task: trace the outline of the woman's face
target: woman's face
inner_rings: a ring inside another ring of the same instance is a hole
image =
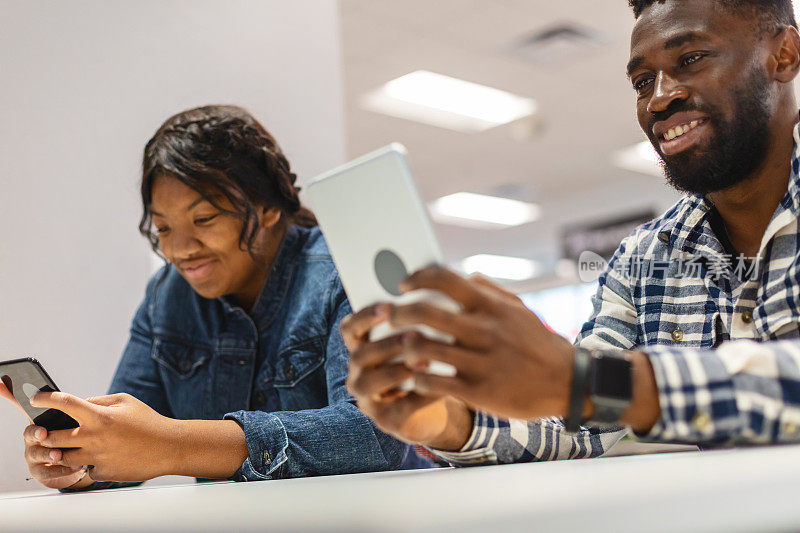
[[[198,192],[171,176],[155,178],[152,193],[151,211],[154,227],[157,232],[160,250],[197,293],[209,299],[231,294],[241,306],[249,309],[254,303],[265,280],[267,271],[280,243],[282,232],[279,227],[280,212],[274,208],[266,210],[260,217],[260,227],[255,243],[258,257],[264,256],[262,261],[256,262],[247,250],[240,246],[239,240],[242,224],[240,220],[219,210],[206,200]],[[222,193],[210,194],[222,208],[231,209],[231,205]]]

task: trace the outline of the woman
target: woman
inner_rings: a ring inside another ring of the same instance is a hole
[[[31,425],[25,430],[26,456],[32,476],[50,488],[102,488],[100,481],[136,482],[167,474],[242,481],[398,469],[409,448],[377,430],[357,408],[346,390],[347,352],[339,332],[339,323],[351,310],[328,251],[311,212],[301,206],[288,161],[266,129],[240,107],[206,106],[177,114],[165,122],[145,146],[141,192],[144,211],[139,228],[168,263],[148,283],[145,298],[134,317],[129,340],[107,396],[85,400],[59,393],[37,395],[38,406],[59,408],[80,422],[79,429],[49,432]]]

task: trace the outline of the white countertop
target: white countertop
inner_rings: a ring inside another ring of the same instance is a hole
[[[800,445],[706,452],[693,452],[486,467],[361,474],[261,482],[145,487],[74,494],[43,492],[0,495],[0,530],[99,531],[185,530],[190,531],[292,530],[297,531],[469,531],[496,532],[513,530],[610,532],[633,531],[777,531],[800,530]]]

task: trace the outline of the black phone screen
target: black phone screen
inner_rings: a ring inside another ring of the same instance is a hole
[[[35,425],[43,427],[49,431],[74,428],[79,426],[78,422],[68,415],[56,409],[46,409],[34,407],[30,404],[30,398],[39,392],[47,392],[59,390],[39,362],[31,358],[0,362],[0,378],[8,391],[33,422]]]

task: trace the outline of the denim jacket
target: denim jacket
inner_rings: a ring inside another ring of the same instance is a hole
[[[198,295],[171,265],[164,266],[148,283],[145,297],[133,320],[131,335],[112,382],[109,393],[128,392],[165,416],[179,419],[236,420],[244,429],[250,456],[232,478],[241,481],[388,470],[399,468],[410,448],[376,429],[371,421],[359,411],[345,387],[348,353],[339,331],[340,320],[352,311],[320,230],[292,227],[285,236],[270,273],[250,315],[224,298],[209,300]]]

